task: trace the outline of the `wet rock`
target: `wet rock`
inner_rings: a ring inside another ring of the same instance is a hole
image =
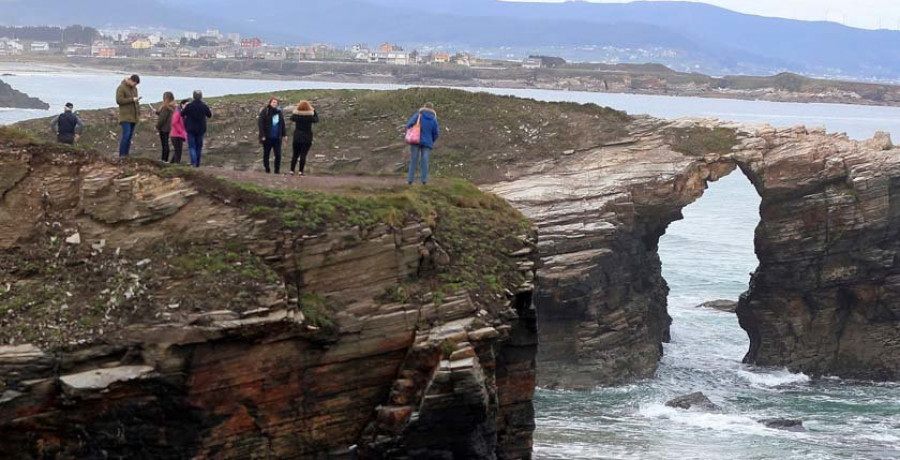
[[[666,402],[665,406],[688,410],[693,408],[704,411],[718,411],[721,409],[710,400],[701,392],[696,392],[690,394],[678,397]]]
[[[712,309],[728,313],[735,313],[739,302],[728,300],[715,300],[713,301],[705,302],[695,307],[695,308],[708,309]]]
[[[806,430],[803,425],[803,421],[798,419],[774,418],[770,419],[763,419],[758,421],[769,428],[795,432],[805,432]]]

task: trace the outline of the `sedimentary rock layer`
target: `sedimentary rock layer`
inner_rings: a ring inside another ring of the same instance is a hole
[[[895,207],[900,157],[883,134],[868,142],[853,142],[843,135],[800,127],[777,130],[768,126],[745,126],[714,121],[686,119],[670,122],[639,117],[629,129],[632,139],[536,164],[513,180],[484,187],[508,200],[540,226],[542,263],[536,300],[540,321],[539,384],[581,389],[653,376],[668,336],[667,287],[661,276],[656,244],[670,222],[681,218],[681,208],[699,198],[708,184],[739,167],[762,195],[761,220],[755,242],[761,264],[739,309],[740,321],[752,340],[747,362],[763,365],[786,366],[794,370],[857,377],[900,378],[900,317],[897,310],[897,229],[900,222]],[[720,130],[734,130],[733,141],[720,143]]]
[[[0,450],[5,458],[349,458],[531,458],[536,323],[531,300],[535,264],[533,232],[506,235],[513,243],[500,254],[513,267],[506,293],[488,298],[475,286],[459,286],[408,298],[395,294],[457,262],[440,212],[431,224],[410,216],[400,225],[329,225],[316,233],[283,227],[247,211],[246,195],[222,195],[203,186],[203,175],[193,180],[158,173],[158,167],[138,162],[112,163],[78,153],[33,147],[4,147],[0,157],[0,247],[3,288],[0,304],[5,339],[15,344],[0,346]],[[49,246],[44,266],[26,267]],[[75,308],[83,316],[58,321]],[[51,279],[54,286],[36,286],[33,281]],[[37,325],[16,320],[27,313]]]

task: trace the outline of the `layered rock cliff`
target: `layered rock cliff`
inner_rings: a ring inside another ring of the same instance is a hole
[[[767,126],[745,126],[708,120],[665,121],[639,118],[629,128],[633,138],[625,142],[538,163],[514,180],[485,187],[510,201],[539,225],[542,261],[536,300],[540,324],[539,384],[577,388],[614,384],[654,375],[668,333],[665,281],[661,278],[657,244],[667,225],[680,218],[683,207],[700,197],[708,183],[740,167],[762,196],[761,221],[755,242],[760,265],[738,309],[741,324],[752,340],[745,362],[819,374],[886,379],[900,379],[900,318],[897,314],[897,231],[900,220],[895,209],[900,158],[885,134],[866,142],[853,142],[845,136],[801,127],[777,130]]]
[[[535,234],[526,222],[503,202],[459,181],[422,189],[379,187],[322,193],[279,184],[236,184],[209,176],[138,161],[111,162],[87,153],[3,139],[0,153],[0,450],[5,458],[431,458],[530,458],[536,327],[532,301]]]

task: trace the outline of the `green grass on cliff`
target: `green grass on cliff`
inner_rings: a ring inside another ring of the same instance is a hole
[[[431,159],[432,173],[438,176],[464,178],[477,183],[497,181],[518,168],[560,156],[565,151],[589,148],[627,136],[627,125],[632,119],[623,112],[591,104],[553,103],[451,89],[431,88],[415,88],[395,91],[351,90],[308,90],[226,96],[207,100],[214,113],[206,140],[204,163],[242,170],[261,170],[261,148],[258,142],[256,116],[270,96],[279,97],[283,107],[291,107],[303,99],[311,100],[319,113],[321,121],[314,127],[315,137],[309,167],[316,174],[392,174],[403,169],[410,156],[402,138],[407,120],[426,100],[435,104],[441,126],[441,137]],[[119,129],[114,108],[79,112],[87,125],[81,143],[111,155],[116,151]],[[138,157],[158,158],[159,142],[154,128],[155,116],[145,112],[145,121],[137,127],[133,153]],[[50,138],[49,119],[21,122],[23,127],[41,137]],[[285,145],[285,166],[290,159],[291,139]],[[288,123],[290,133],[294,124]]]
[[[726,154],[738,143],[737,134],[734,129],[717,127],[718,128],[691,127],[693,128],[675,128],[666,130],[664,134],[665,141],[676,151],[691,156],[701,156],[713,153]]]
[[[194,312],[222,309],[237,311],[257,305],[257,299],[283,287],[284,276],[242,244],[231,245],[226,241],[196,240],[176,235],[164,244],[121,255],[113,247],[95,254],[89,245],[65,245],[64,229],[77,227],[75,221],[67,222],[64,209],[57,209],[52,219],[61,222],[61,226],[46,225],[19,248],[0,252],[0,343],[35,343],[49,348],[114,336],[131,324],[142,324]],[[286,228],[300,234],[357,228],[363,231],[380,223],[398,227],[421,221],[433,229],[434,240],[449,256],[448,264],[423,266],[419,273],[400,287],[410,302],[436,301],[465,290],[487,308],[505,295],[502,290],[520,285],[525,279],[516,269],[516,261],[507,255],[523,247],[520,236],[533,232],[530,222],[499,197],[481,192],[475,185],[461,178],[436,179],[427,186],[352,186],[332,192],[272,189],[255,184],[229,182],[202,171],[181,167],[161,167],[157,163],[134,158],[109,162],[121,166],[121,175],[146,174],[184,178],[203,194],[267,222],[269,235],[281,235]],[[57,153],[65,151],[72,165],[106,161],[86,147],[87,155],[71,155],[71,148],[41,141],[18,129],[1,128],[0,146],[19,146],[35,153],[32,161],[51,161]],[[302,293],[301,309],[312,323],[327,328],[333,325],[334,306],[316,301],[315,293]]]
[[[350,187],[337,193],[296,190],[269,189],[253,184],[231,182],[184,168],[169,168],[165,173],[179,175],[193,182],[208,193],[226,199],[276,227],[311,233],[356,227],[363,230],[382,222],[398,228],[411,222],[423,222],[433,228],[435,241],[451,256],[449,266],[428,268],[422,279],[410,280],[410,285],[397,287],[383,299],[390,301],[414,301],[426,292],[433,293],[438,303],[442,298],[464,290],[478,293],[485,298],[501,295],[504,288],[518,285],[524,280],[516,270],[515,262],[505,255],[521,248],[523,244],[519,237],[533,232],[530,222],[501,198],[483,192],[471,183],[462,179],[439,180],[427,186]]]

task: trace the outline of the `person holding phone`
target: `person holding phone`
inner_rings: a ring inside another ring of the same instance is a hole
[[[122,81],[116,91],[116,101],[119,107],[118,119],[122,130],[119,146],[119,157],[125,157],[129,155],[130,149],[135,127],[140,119],[140,103],[141,97],[139,96],[137,86],[140,82],[140,78],[136,73]]]

